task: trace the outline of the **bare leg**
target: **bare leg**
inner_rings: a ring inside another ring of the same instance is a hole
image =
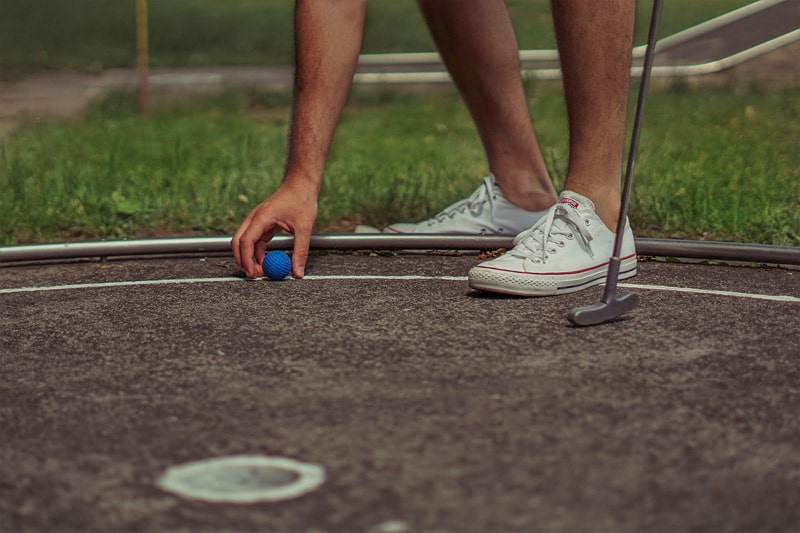
[[[317,202],[329,149],[355,72],[361,41],[367,0],[297,0],[295,7],[295,35],[296,67],[292,116],[288,154],[283,184],[268,198],[251,211],[235,233],[231,243],[236,262],[249,278],[263,274],[261,265],[268,242],[280,231],[287,231],[295,235],[292,258],[293,274],[302,279],[308,255],[312,228],[317,214]]]
[[[590,198],[596,205],[597,214],[611,230],[615,231],[620,205],[620,177],[625,138],[625,130],[635,14],[635,0],[606,0],[602,3],[583,0],[552,0],[552,7],[563,75],[564,87],[569,119],[570,141],[569,164],[565,188]]]
[[[508,12],[502,0],[418,0],[421,11],[426,19],[439,51],[475,122],[486,152],[490,169],[495,175],[497,184],[509,201],[524,209],[535,211],[546,209],[556,201],[556,195],[536,139],[521,81],[518,46]]]

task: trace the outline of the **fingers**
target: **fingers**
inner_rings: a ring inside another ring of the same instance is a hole
[[[237,247],[239,255],[237,262],[240,268],[248,278],[254,278],[258,276],[258,268],[254,261],[254,239],[248,238],[246,232],[240,239]]]
[[[232,251],[237,264],[247,277],[253,279],[264,275],[262,265],[268,245],[274,236],[283,230],[296,233],[293,256],[293,273],[296,278],[302,278],[309,253],[308,252],[310,241],[310,229],[296,232],[284,224],[273,221],[266,224],[257,217],[249,216],[236,232],[231,242]]]
[[[257,276],[263,276],[263,266],[262,266],[268,244],[276,234],[280,231],[280,227],[274,227],[262,235],[260,239],[256,241],[254,246],[255,252],[255,261]]]
[[[267,243],[280,229],[275,227],[274,221],[259,221],[254,209],[239,227],[231,242],[232,249],[236,263],[248,278],[254,278],[263,274],[261,266]],[[254,261],[254,256],[258,256],[258,262]]]
[[[258,276],[264,276],[263,267],[263,263],[268,243],[271,238],[261,237],[263,238],[255,243],[255,261],[257,269]]]
[[[237,264],[248,278],[255,278],[263,275],[262,263],[270,240],[282,230],[295,235],[292,263],[292,272],[297,279],[303,277],[308,255],[312,230],[316,216],[316,191],[314,187],[290,185],[284,183],[273,195],[251,211],[237,230],[231,242],[232,251]]]
[[[298,231],[295,233],[292,257],[292,271],[295,278],[299,279],[303,278],[306,264],[309,256],[310,238],[310,230]]]
[[[240,247],[241,236],[247,226],[249,222],[250,216],[248,216],[246,220],[238,227],[236,232],[231,240],[231,248],[236,262],[240,269],[244,270]]]

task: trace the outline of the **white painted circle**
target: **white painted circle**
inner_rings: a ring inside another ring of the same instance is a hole
[[[325,470],[320,466],[278,457],[252,456],[244,455],[208,459],[176,466],[169,468],[157,483],[160,488],[183,497],[214,502],[237,503],[253,503],[267,501],[279,501],[298,497],[316,489],[325,482]]]

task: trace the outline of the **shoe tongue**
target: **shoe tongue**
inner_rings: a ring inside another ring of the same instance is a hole
[[[593,202],[584,196],[572,191],[565,190],[561,193],[557,203],[564,208],[571,208],[581,213],[595,212],[595,206]]]

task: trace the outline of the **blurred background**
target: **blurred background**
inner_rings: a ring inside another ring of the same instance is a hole
[[[156,236],[230,234],[250,210],[281,182],[291,104],[290,91],[293,54],[292,1],[286,0],[2,0],[0,10],[0,244]],[[713,75],[662,77],[652,87],[645,118],[630,216],[638,235],[800,246],[800,152],[797,148],[800,131],[800,49],[795,41]],[[321,197],[317,231],[351,231],[356,224],[382,226],[396,221],[426,218],[453,201],[470,193],[488,170],[472,121],[451,84],[356,84],[336,136]],[[369,0],[363,54],[435,51],[414,1]],[[563,183],[567,154],[565,110],[559,80],[525,79],[531,112],[556,186]],[[664,9],[659,35],[667,37],[750,4],[747,0],[668,0]],[[555,50],[548,0],[508,1],[521,50]],[[645,41],[651,2],[639,1],[636,44]],[[800,2],[789,0],[790,5],[800,24]],[[146,80],[146,100],[142,103],[142,79]]]

